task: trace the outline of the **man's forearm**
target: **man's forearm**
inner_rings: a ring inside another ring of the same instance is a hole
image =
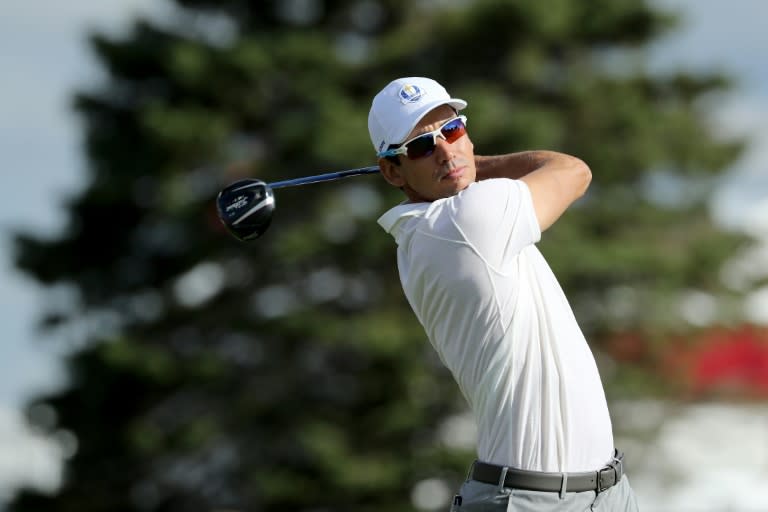
[[[518,179],[534,171],[555,160],[573,158],[568,155],[551,151],[535,150],[492,156],[484,156],[476,155],[475,159],[478,181],[493,178],[503,178]]]
[[[578,158],[567,154],[550,151],[528,151],[496,156],[476,156],[477,181],[492,178],[502,178],[519,179],[525,183],[530,191],[539,226],[542,231],[550,227],[574,201],[584,194],[591,181],[591,171],[585,162]]]

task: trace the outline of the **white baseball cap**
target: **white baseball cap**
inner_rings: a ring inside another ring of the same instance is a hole
[[[368,119],[368,126],[371,140],[377,153],[384,151],[391,145],[403,143],[407,136],[424,116],[435,108],[445,104],[449,105],[457,110],[461,110],[467,106],[466,101],[451,97],[443,86],[431,79],[422,77],[405,77],[392,81],[374,97]]]

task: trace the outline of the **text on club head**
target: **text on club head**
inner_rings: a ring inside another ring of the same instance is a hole
[[[228,214],[233,210],[239,209],[243,207],[248,203],[248,198],[244,195],[240,195],[236,199],[226,206],[225,210]]]

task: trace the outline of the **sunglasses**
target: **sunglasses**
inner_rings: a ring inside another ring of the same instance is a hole
[[[441,137],[449,143],[453,143],[461,137],[466,134],[466,124],[467,120],[466,116],[461,115],[448,121],[434,131],[424,133],[406,141],[398,146],[379,153],[378,157],[382,157],[394,156],[404,154],[410,159],[417,159],[429,156],[434,152],[437,142],[437,136]]]

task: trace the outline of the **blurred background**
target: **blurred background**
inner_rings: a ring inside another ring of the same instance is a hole
[[[456,387],[432,353],[398,286],[392,240],[376,226],[377,216],[401,198],[374,176],[279,192],[274,225],[261,241],[239,244],[221,230],[212,202],[221,186],[247,175],[272,180],[369,165],[374,161],[365,126],[371,97],[396,76],[429,75],[469,102],[470,131],[480,155],[546,147],[578,155],[590,164],[595,178],[589,194],[546,234],[540,247],[558,275],[596,354],[608,395],[618,445],[628,454],[630,477],[643,511],[764,511],[768,509],[768,155],[768,67],[764,66],[766,4],[759,0],[589,0],[448,1],[352,0],[73,0],[46,10],[35,2],[9,0],[0,5],[0,155],[0,325],[0,511],[445,510],[472,457],[475,432]]]

